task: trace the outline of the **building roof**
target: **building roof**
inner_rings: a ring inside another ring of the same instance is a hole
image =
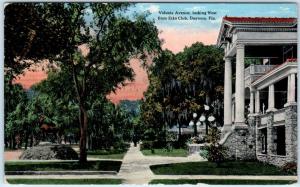
[[[296,32],[297,30],[297,18],[293,18],[291,17],[287,18],[283,17],[235,17],[225,16],[222,21],[217,41],[217,46],[221,46],[222,44],[226,42],[225,39],[227,37],[231,37],[233,32],[239,31],[258,32],[271,32],[273,28],[274,30],[278,32],[282,31],[283,32]]]
[[[226,16],[222,18],[224,19],[222,20],[235,23],[293,23],[297,22],[297,19],[295,18],[286,18],[268,17],[228,17]]]

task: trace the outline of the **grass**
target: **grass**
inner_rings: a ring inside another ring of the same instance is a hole
[[[11,184],[121,184],[123,180],[119,179],[7,179],[7,182]]]
[[[154,153],[149,149],[145,149],[140,151],[146,156],[161,156],[178,157],[185,157],[189,154],[188,153],[186,149],[173,149],[169,151],[165,149],[154,149]]]
[[[87,152],[88,156],[89,157],[93,158],[106,159],[118,159],[122,160],[125,155],[127,151],[128,150],[114,150],[110,151],[102,150],[97,150],[95,151],[89,151]]]
[[[177,163],[173,164],[153,165],[149,167],[155,174],[162,175],[292,175],[286,173],[282,171],[278,167],[271,165],[255,161],[229,161],[222,163],[220,167],[217,167],[215,163],[206,161],[204,162],[195,162]]]
[[[200,183],[209,184],[231,185],[245,185],[249,184],[260,185],[273,185],[292,184],[298,182],[294,180],[293,181],[285,180],[252,180],[232,179],[187,179],[155,179],[157,180],[153,180],[148,184],[165,184],[169,185],[184,184],[196,184]]]
[[[70,161],[48,162],[29,162],[31,161],[23,162],[6,162],[5,165],[5,171],[57,171],[78,170],[99,171],[116,171],[118,172],[120,168],[122,162],[120,161],[106,161],[103,160],[99,161],[88,161],[87,163],[81,164],[77,161]]]

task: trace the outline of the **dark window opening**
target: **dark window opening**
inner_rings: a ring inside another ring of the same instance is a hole
[[[265,113],[268,108],[268,87],[265,88],[261,90],[260,91],[260,109],[261,113]]]
[[[261,129],[261,138],[260,136],[261,140],[260,140],[261,142],[261,153],[266,154],[267,152],[267,129],[265,128],[263,129]]]
[[[286,155],[286,146],[285,141],[286,137],[285,134],[285,126],[278,126],[277,128],[276,126],[276,131],[275,131],[277,135],[277,139],[276,141],[277,147],[276,145],[277,155]]]
[[[284,106],[287,102],[287,94],[288,94],[287,92],[288,78],[285,78],[281,80],[274,84],[275,90],[275,108],[278,109],[284,108]]]

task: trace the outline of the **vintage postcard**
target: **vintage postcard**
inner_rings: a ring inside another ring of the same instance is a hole
[[[4,18],[4,138],[4,184],[106,184],[143,184],[147,185],[162,184],[177,185],[190,184],[229,185],[297,185],[297,51],[298,3],[289,2],[263,3],[259,2],[238,3],[224,2],[56,2],[8,2],[3,4]]]

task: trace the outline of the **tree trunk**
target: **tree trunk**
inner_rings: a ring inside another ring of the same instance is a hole
[[[9,148],[12,149],[13,147],[13,140],[11,139],[13,139],[12,136],[13,135],[10,135]]]
[[[86,162],[87,162],[87,153],[86,149],[87,137],[87,132],[88,118],[87,113],[84,107],[82,106],[80,106],[80,132],[81,134],[80,139],[80,143],[79,148],[80,146],[80,151],[79,162],[83,163]]]
[[[5,140],[5,147],[7,150],[8,146],[8,138],[6,136],[4,142]]]
[[[30,147],[33,147],[33,141],[34,137],[32,136],[34,136],[32,131],[31,136]]]
[[[205,101],[206,99],[206,104],[209,105],[210,105],[211,101],[211,99],[209,93],[210,92],[206,93],[206,97]]]
[[[25,149],[27,149],[28,145],[28,143],[29,133],[27,129],[26,131],[25,134],[26,132],[25,137]]]

